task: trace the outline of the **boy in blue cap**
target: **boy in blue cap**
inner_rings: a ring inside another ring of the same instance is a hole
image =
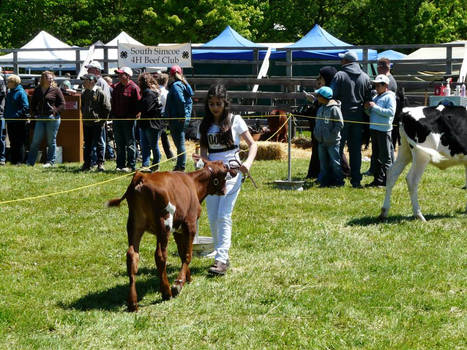
[[[314,136],[318,142],[318,150],[320,162],[320,172],[319,179],[321,187],[336,186],[343,186],[344,184],[339,152],[341,136],[341,131],[344,126],[341,108],[341,102],[333,99],[333,90],[329,87],[325,86],[315,91],[320,106],[317,112],[317,118],[314,130]]]

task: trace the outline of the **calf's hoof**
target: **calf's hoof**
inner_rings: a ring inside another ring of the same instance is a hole
[[[182,285],[177,283],[178,284],[174,284],[171,288],[172,296],[174,297],[178,296],[182,289]]]
[[[171,299],[172,297],[172,293],[163,293],[162,296],[163,301],[167,301]]]
[[[137,303],[129,303],[128,306],[128,311],[131,312],[136,312],[138,311],[138,307]]]

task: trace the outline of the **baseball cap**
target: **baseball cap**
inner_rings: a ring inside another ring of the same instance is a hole
[[[333,91],[330,87],[324,86],[317,90],[315,90],[315,93],[322,96],[323,97],[329,100],[330,99],[332,99],[333,95]]]
[[[115,72],[119,74],[126,74],[131,77],[133,74],[133,72],[131,68],[127,67],[122,67],[118,69]]]
[[[101,70],[102,70],[102,68],[101,64],[97,61],[92,61],[87,65],[86,64],[85,68],[95,68]]]
[[[170,69],[169,73],[170,75],[174,75],[176,73],[182,74],[182,68],[178,65],[173,65]]]
[[[352,51],[346,51],[348,52],[338,54],[340,58],[346,60],[350,62],[354,62],[358,61],[358,57],[356,53]]]
[[[81,77],[81,80],[86,80],[97,81],[97,79],[96,75],[92,74],[86,74]]]
[[[387,85],[389,85],[389,79],[386,75],[382,74],[378,75],[373,81],[373,83],[383,83]]]

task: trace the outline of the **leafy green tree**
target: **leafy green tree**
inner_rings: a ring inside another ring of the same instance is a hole
[[[41,30],[45,30],[72,45],[86,46],[98,40],[106,42],[123,30],[145,44],[153,45],[164,42],[205,42],[213,38],[229,24],[248,39],[258,42],[293,42],[299,39],[317,23],[339,38],[353,44],[435,43],[467,38],[467,0],[395,0],[391,1],[371,0],[264,0],[187,0],[183,1],[167,0],[1,0],[0,5],[0,47],[21,47]]]

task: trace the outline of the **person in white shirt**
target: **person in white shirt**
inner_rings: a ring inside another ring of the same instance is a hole
[[[162,111],[165,111],[166,102],[167,100],[167,96],[168,92],[167,87],[169,77],[168,74],[158,72],[156,76],[156,81],[159,86],[160,94],[160,101],[162,105]],[[161,140],[165,155],[169,159],[174,157],[174,156],[170,148],[170,144],[168,138],[167,132],[166,131],[167,125],[166,121],[162,121],[164,126],[161,131]]]
[[[221,85],[214,85],[209,89],[205,103],[205,115],[200,125],[199,133],[200,143],[200,155],[193,154],[194,161],[204,158],[210,161],[220,160],[227,164],[234,160],[240,163],[237,153],[242,138],[249,147],[248,158],[241,164],[238,175],[226,181],[226,196],[210,195],[206,197],[206,204],[211,231],[213,237],[215,250],[215,261],[208,272],[215,275],[224,275],[229,267],[229,249],[231,244],[232,224],[231,216],[242,184],[243,175],[249,171],[257,153],[257,146],[251,135],[245,122],[240,115],[232,115],[229,110],[230,105],[225,87]]]

